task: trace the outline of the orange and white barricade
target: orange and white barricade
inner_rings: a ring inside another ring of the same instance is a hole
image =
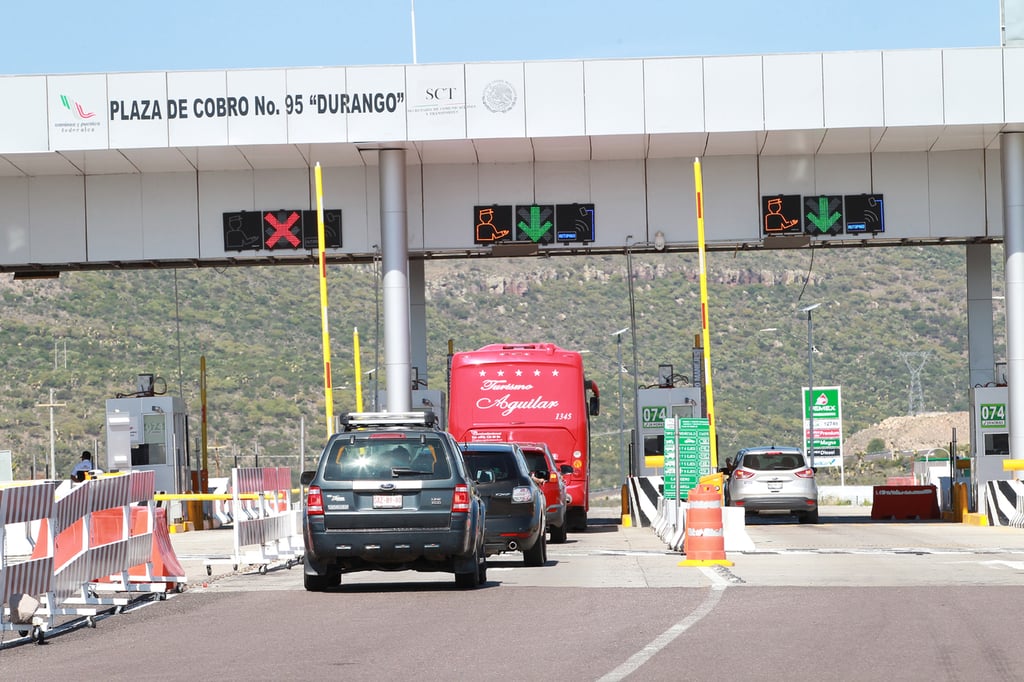
[[[43,481],[24,484],[14,484],[0,489],[0,631],[17,630],[24,634],[31,630],[33,638],[42,643],[43,633],[53,625],[52,618],[38,613],[38,607],[51,591],[53,583],[54,545],[53,534],[48,530],[35,536],[33,529],[53,515],[55,481]],[[7,536],[16,529],[25,535],[29,543],[35,542],[39,555],[13,557],[7,554],[8,547],[16,544]],[[25,604],[32,604],[26,611]]]
[[[116,613],[131,602],[130,592],[163,592],[186,581],[180,566],[175,576],[155,576],[150,568],[154,555],[162,552],[154,541],[155,514],[152,508],[154,473],[150,470],[102,476],[73,487],[66,495],[56,501],[50,523],[55,540],[53,585],[42,610],[49,616],[62,615],[85,616],[92,627],[99,607],[114,606]],[[138,502],[148,502],[147,507],[131,507]]]
[[[231,512],[234,540],[233,555],[225,557],[211,557],[204,560],[208,575],[212,573],[212,564],[232,564],[235,571],[242,565],[259,565],[259,573],[266,573],[269,564],[281,562],[289,568],[301,561],[304,551],[304,547],[299,527],[299,510],[293,507],[291,500],[291,471],[288,467],[232,468],[231,499]]]
[[[170,543],[164,509],[157,509],[154,504],[155,473],[151,471],[132,472],[128,493],[129,514],[123,514],[118,518],[110,513],[125,511],[122,507],[94,513],[94,528],[93,539],[97,537],[98,518],[101,514],[120,522],[106,530],[108,541],[122,543],[126,558],[117,570],[112,571],[105,577],[98,577],[92,584],[93,592],[133,592],[158,593],[163,599],[165,593],[173,589],[180,591],[187,579]]]
[[[42,643],[45,631],[54,626],[56,616],[84,616],[92,627],[99,608],[113,606],[116,613],[130,602],[129,592],[165,592],[187,581],[167,536],[166,521],[159,521],[164,509],[154,509],[154,472],[147,471],[105,475],[74,486],[54,481],[16,483],[0,488],[0,630],[18,630],[24,634],[31,630],[33,638]],[[26,536],[19,542],[8,542],[8,533]],[[10,546],[19,547],[18,557],[8,551]]]

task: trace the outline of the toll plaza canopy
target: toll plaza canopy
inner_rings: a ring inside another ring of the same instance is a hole
[[[0,77],[0,261],[0,271],[43,274],[69,269],[308,262],[316,255],[314,165],[322,165],[327,252],[333,261],[370,259],[380,242],[378,150],[404,148],[407,177],[408,247],[411,258],[622,251],[629,244],[638,249],[693,250],[697,242],[693,160],[701,158],[708,249],[1002,241],[1003,233],[999,133],[1024,131],[1024,48],[977,48],[642,59],[482,63]]]

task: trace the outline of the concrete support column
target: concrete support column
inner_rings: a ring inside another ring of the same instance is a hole
[[[411,351],[412,367],[417,368],[420,383],[416,388],[427,388],[427,339],[425,285],[425,263],[423,259],[409,260],[410,319],[411,329]]]
[[[1024,459],[1024,133],[1003,133],[1000,142],[1000,152],[1004,224],[1007,343],[1008,409],[1009,444],[1010,458],[1015,459]]]
[[[384,313],[385,372],[387,396],[387,412],[408,412],[411,408],[411,388],[410,319],[408,269],[408,214],[406,188],[405,149],[381,149],[379,155],[380,209],[382,245],[382,288]]]
[[[969,367],[969,386],[985,385],[995,380],[994,369],[995,363],[994,348],[992,286],[991,248],[990,244],[968,244],[966,248],[968,343]]]

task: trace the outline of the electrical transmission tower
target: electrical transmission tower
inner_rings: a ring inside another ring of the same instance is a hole
[[[916,352],[899,352],[900,356],[904,361],[910,373],[910,377],[908,404],[908,416],[913,416],[922,413],[924,405],[922,388],[920,379],[923,368],[930,354],[927,350]]]

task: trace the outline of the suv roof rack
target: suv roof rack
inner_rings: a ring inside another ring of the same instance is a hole
[[[432,428],[436,427],[437,421],[435,413],[429,409],[425,411],[399,412],[351,412],[341,415],[340,420],[343,431],[350,431],[363,428],[382,427],[427,427]]]

